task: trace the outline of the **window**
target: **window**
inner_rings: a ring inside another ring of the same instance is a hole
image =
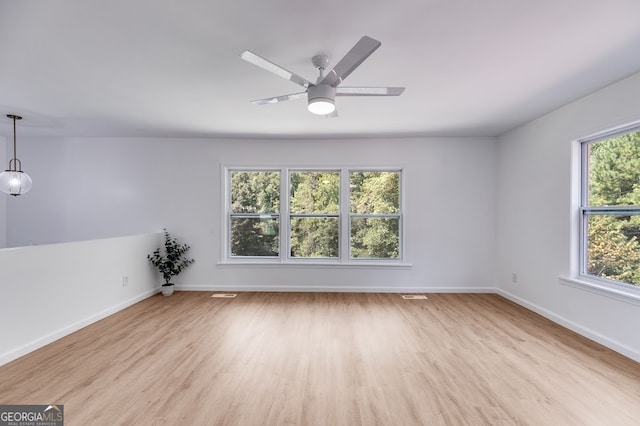
[[[362,261],[402,261],[402,236],[401,169],[304,169],[300,168],[256,169],[230,169],[226,171],[227,179],[227,259],[259,260],[269,262],[330,262],[343,263]]]
[[[340,212],[340,172],[334,171],[291,171],[289,180],[290,196],[289,202],[290,232],[290,256],[296,258],[339,258]]]
[[[400,173],[396,171],[350,171],[350,247],[351,257],[358,258],[396,259],[399,257],[400,227],[399,201],[400,203],[399,184]]]
[[[583,141],[581,147],[581,163],[582,167],[581,190],[580,224],[581,232],[581,275],[615,282],[619,284],[640,286],[640,130],[636,127],[595,139]]]
[[[256,257],[279,257],[280,248],[279,228],[280,220],[280,171],[231,171],[230,211],[229,216],[230,250],[231,256]]]

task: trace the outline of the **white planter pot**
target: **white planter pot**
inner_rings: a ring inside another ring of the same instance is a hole
[[[174,285],[164,286],[164,284],[161,288],[162,290],[162,294],[165,296],[171,296],[174,292]]]

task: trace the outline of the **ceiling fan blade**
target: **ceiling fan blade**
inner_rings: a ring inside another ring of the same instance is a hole
[[[258,105],[271,104],[289,100],[305,97],[307,95],[306,91],[297,93],[268,98],[258,99],[250,102]]]
[[[248,50],[243,52],[240,56],[242,59],[259,67],[302,86],[306,88],[311,84],[309,81],[302,77],[285,69],[278,65]]]
[[[365,60],[381,45],[381,42],[367,36],[363,36],[354,46],[336,65],[324,78],[321,82],[321,84],[326,84],[335,87],[339,84]]]
[[[336,87],[336,96],[399,96],[404,92],[405,88],[403,87]]]

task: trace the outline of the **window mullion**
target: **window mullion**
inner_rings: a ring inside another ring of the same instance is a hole
[[[580,210],[582,214],[587,216],[592,215],[636,215],[640,214],[640,206],[624,205],[618,206],[593,206],[581,207]]]
[[[226,194],[225,201],[225,225],[226,229],[224,247],[224,252],[227,259],[231,257],[232,253],[232,230],[231,221],[232,205],[231,200],[232,196],[231,189],[231,169],[224,169],[224,194]]]
[[[349,262],[350,258],[350,220],[349,216],[350,212],[350,171],[347,169],[341,169],[340,174],[340,234],[340,260],[344,263]]]
[[[280,218],[280,261],[289,260],[291,255],[290,242],[290,228],[291,224],[290,213],[290,185],[289,187],[290,178],[289,174],[291,170],[284,168],[280,170],[281,175],[280,190],[280,203],[281,201],[280,210],[281,213]]]
[[[340,214],[332,213],[291,213],[288,215],[292,218],[338,218]]]
[[[353,218],[371,218],[375,219],[380,218],[391,218],[398,219],[402,216],[401,215],[396,213],[392,214],[370,213],[354,213],[349,215]]]

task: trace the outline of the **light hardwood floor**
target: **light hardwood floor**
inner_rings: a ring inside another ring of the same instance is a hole
[[[66,425],[382,425],[499,424],[556,425],[640,425],[640,364],[602,347],[494,294],[429,294],[427,300],[404,300],[397,294],[277,293],[239,293],[236,299],[216,299],[206,292],[179,292],[171,297],[154,296],[0,368],[0,404],[65,404]]]

